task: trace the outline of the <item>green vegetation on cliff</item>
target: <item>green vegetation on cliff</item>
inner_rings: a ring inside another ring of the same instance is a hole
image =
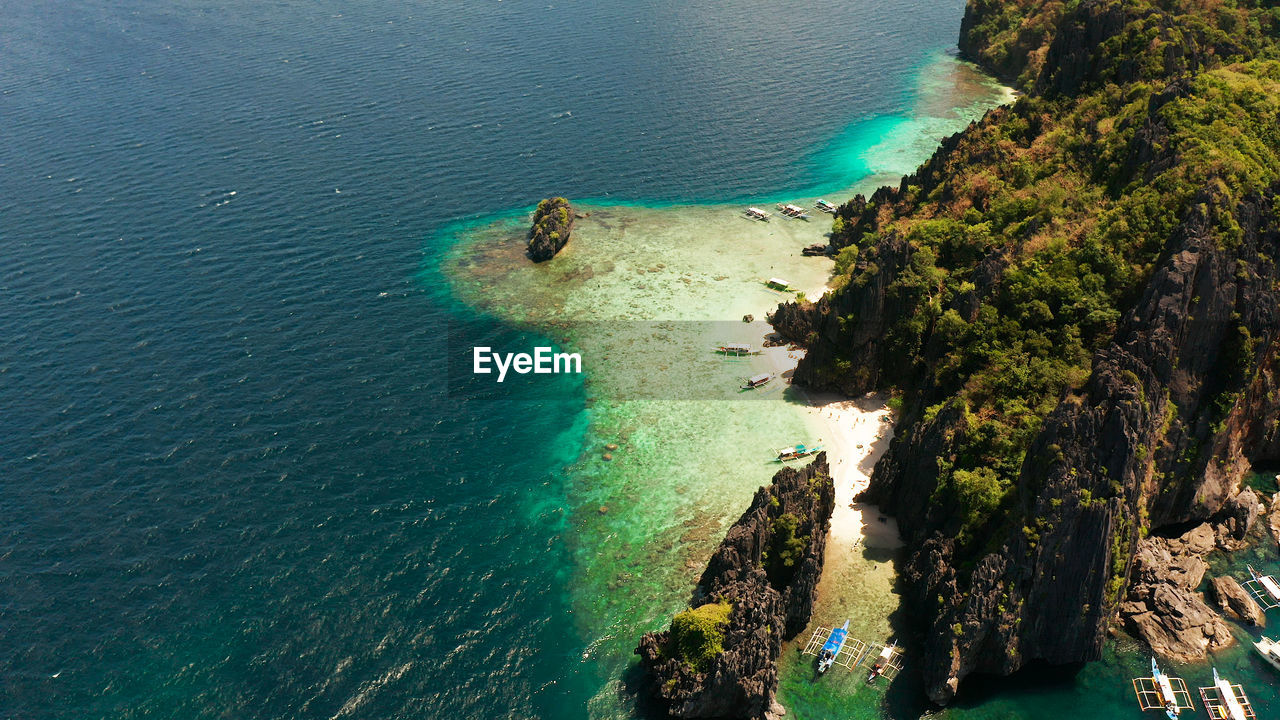
[[[677,614],[672,620],[670,639],[672,654],[678,659],[699,671],[705,669],[712,660],[723,652],[724,630],[728,623],[733,607],[731,602],[723,601],[715,603],[708,603]]]
[[[1280,8],[1245,2],[1095,2],[1094,14],[1114,14],[1120,27],[1076,69],[1045,64],[1054,29],[1079,3],[977,2],[972,3],[965,38],[984,38],[975,56],[1012,76],[1031,94],[995,112],[954,140],[887,202],[872,203],[856,217],[843,208],[833,227],[841,292],[864,285],[882,270],[877,260],[888,237],[909,242],[910,257],[886,291],[892,305],[903,310],[889,319],[878,375],[883,383],[929,396],[921,422],[936,422],[946,407],[948,451],[941,458],[935,499],[950,503],[964,540],[982,536],[976,531],[993,519],[1020,526],[1022,518],[1004,518],[1029,445],[1061,398],[1088,379],[1093,356],[1114,334],[1121,317],[1156,265],[1172,232],[1193,204],[1200,204],[1217,222],[1223,244],[1239,240],[1234,210],[1244,195],[1262,191],[1280,177],[1280,62],[1276,62]],[[861,361],[838,343],[826,376],[847,372]],[[850,314],[841,324],[852,327],[860,319]]]
[[[808,545],[808,536],[796,536],[799,525],[799,518],[790,513],[784,513],[771,522],[769,544],[763,552],[762,563],[771,582],[775,587],[785,587],[789,582],[796,569],[797,564],[804,555]]]

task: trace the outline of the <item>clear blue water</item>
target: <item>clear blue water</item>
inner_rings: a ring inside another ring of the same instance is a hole
[[[563,468],[579,457],[587,422],[582,387],[572,378],[444,388],[445,337],[468,337],[498,346],[533,342],[450,299],[438,271],[444,227],[556,194],[652,203],[724,200],[794,189],[845,187],[867,171],[850,150],[874,142],[886,116],[910,114],[912,68],[954,43],[963,2],[799,0],[784,6],[732,0],[699,4],[646,0],[604,6],[583,0],[454,2],[87,2],[70,5],[0,0],[0,591],[0,718],[585,717],[587,701],[608,681],[587,661],[567,604]]]

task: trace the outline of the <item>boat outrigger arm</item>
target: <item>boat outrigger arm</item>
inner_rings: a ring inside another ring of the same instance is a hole
[[[1203,687],[1199,689],[1203,703],[1211,718],[1226,720],[1253,720],[1257,715],[1240,685],[1231,683],[1220,677],[1215,667],[1213,671],[1214,685],[1210,687]]]
[[[1162,710],[1170,720],[1177,720],[1182,709],[1195,709],[1185,681],[1180,678],[1172,677],[1161,671],[1154,657],[1151,658],[1151,677],[1133,678],[1133,684],[1141,709],[1145,711]]]
[[[1242,584],[1254,597],[1264,611],[1280,607],[1280,585],[1274,577],[1258,573],[1252,566],[1247,566],[1251,577]]]
[[[883,676],[892,679],[901,668],[902,652],[895,642],[882,648],[871,668],[867,680],[869,684],[874,682],[878,677]]]

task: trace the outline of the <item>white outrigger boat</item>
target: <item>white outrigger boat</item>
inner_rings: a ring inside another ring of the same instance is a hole
[[[752,345],[745,343],[727,343],[715,346],[715,352],[725,355],[732,356],[744,356],[757,354]]]
[[[1273,667],[1280,671],[1280,644],[1264,635],[1260,640],[1254,643],[1255,648],[1260,655]]]
[[[792,447],[776,450],[778,462],[785,462],[806,457],[817,454],[822,450],[821,446],[806,447],[804,444],[797,444]]]
[[[740,387],[744,390],[749,390],[761,387],[769,383],[774,377],[770,374],[765,373],[748,378],[744,378],[744,384]]]
[[[1251,720],[1256,718],[1256,714],[1242,688],[1239,684],[1232,684],[1228,681],[1220,677],[1215,667],[1213,671],[1214,687],[1203,687],[1199,689],[1206,710],[1212,720]]]
[[[1247,566],[1251,579],[1242,583],[1251,593],[1262,607],[1264,611],[1280,607],[1280,583],[1272,576],[1260,574],[1250,565]]]
[[[771,289],[783,291],[788,291],[790,288],[790,283],[786,280],[778,278],[771,278],[765,282],[765,285]]]
[[[781,203],[777,205],[777,210],[784,215],[791,218],[807,220],[811,219],[811,216],[807,214],[803,208],[793,204],[783,204]]]
[[[874,683],[877,678],[885,674],[892,668],[896,668],[895,659],[897,652],[896,642],[889,645],[885,646],[877,657],[870,670],[867,680],[868,684]]]
[[[1151,677],[1134,679],[1133,683],[1141,709],[1145,711],[1162,709],[1170,720],[1178,720],[1181,710],[1195,708],[1185,683],[1182,679],[1171,677],[1161,671],[1154,657],[1151,658]]]
[[[816,208],[821,211],[826,213],[833,214],[837,211],[837,206],[823,199],[818,199],[815,204]]]
[[[771,214],[761,209],[754,207],[749,207],[743,212],[748,218],[767,222],[771,218]]]

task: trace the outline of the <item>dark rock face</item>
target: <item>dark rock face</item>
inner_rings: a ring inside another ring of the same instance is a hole
[[[1082,390],[1063,399],[1031,446],[1019,483],[1024,517],[1038,518],[1036,527],[1013,530],[994,552],[975,558],[958,557],[942,523],[946,510],[916,499],[932,496],[937,484],[937,458],[946,456],[946,436],[959,420],[946,408],[928,423],[909,407],[888,452],[878,465],[863,499],[897,516],[911,551],[905,573],[915,611],[934,620],[925,641],[924,672],[932,700],[947,702],[963,676],[973,671],[1008,674],[1032,658],[1061,663],[1098,659],[1109,620],[1124,594],[1143,523],[1152,528],[1215,518],[1224,538],[1239,539],[1258,513],[1251,490],[1232,496],[1249,465],[1249,453],[1274,431],[1280,397],[1270,393],[1270,378],[1280,336],[1280,274],[1271,258],[1280,248],[1280,224],[1273,195],[1254,198],[1234,210],[1245,231],[1243,242],[1231,248],[1217,241],[1208,212],[1194,208],[1170,240],[1166,258],[1110,343],[1094,358],[1092,375]],[[858,367],[834,379],[824,374],[841,350],[822,346],[828,306],[893,308],[883,283],[870,282],[847,297],[824,298],[806,313],[818,345],[796,371],[797,382],[857,391],[869,389],[880,379],[875,369]],[[1150,615],[1132,623],[1157,632],[1158,618],[1191,611],[1196,617],[1161,642],[1176,656],[1190,653],[1197,641],[1177,642],[1178,635],[1201,627],[1205,648],[1226,640],[1220,620],[1186,587],[1166,583],[1143,600]],[[844,356],[876,362],[876,332],[883,322],[879,317],[832,335],[847,344],[851,337],[865,338],[860,353]],[[795,307],[778,309],[791,327],[803,327]],[[1246,356],[1233,337],[1255,338]],[[924,387],[921,404],[936,402],[937,394]],[[974,566],[966,579],[956,568],[967,562]],[[1208,192],[1200,209],[1213,202]]]
[[[1041,4],[1028,0],[969,0],[961,41],[962,52],[1018,83],[1031,97],[999,110],[944,142],[931,158],[898,186],[841,205],[833,227],[832,249],[858,248],[848,282],[813,303],[784,303],[768,318],[779,334],[808,348],[793,377],[797,384],[855,394],[891,385],[904,393],[896,435],[861,499],[897,516],[909,554],[903,572],[910,614],[928,620],[921,663],[929,697],[945,704],[969,672],[1008,674],[1034,660],[1064,663],[1098,659],[1109,623],[1120,618],[1168,655],[1191,658],[1230,641],[1224,625],[1196,592],[1204,564],[1177,533],[1196,524],[1195,546],[1238,548],[1259,510],[1255,494],[1236,491],[1252,462],[1280,460],[1280,205],[1271,173],[1247,186],[1230,177],[1209,175],[1179,187],[1177,211],[1154,237],[1121,236],[1146,248],[1145,264],[1114,297],[1114,317],[1088,346],[1087,378],[1064,383],[1038,412],[1023,459],[1006,473],[1009,491],[978,541],[958,542],[956,511],[933,499],[946,476],[939,466],[957,462],[954,437],[965,430],[966,415],[982,415],[981,394],[970,409],[951,402],[965,378],[948,386],[938,382],[937,366],[947,360],[940,317],[950,313],[971,325],[984,307],[996,306],[1005,276],[1019,268],[1012,255],[1035,253],[1034,237],[1057,218],[1030,217],[963,263],[968,282],[952,294],[930,295],[937,308],[921,314],[900,289],[919,279],[914,265],[925,253],[910,221],[948,216],[991,217],[988,193],[968,180],[987,171],[999,176],[1006,152],[1040,143],[1053,111],[1071,107],[1077,94],[1128,83],[1147,93],[1146,111],[1125,116],[1127,137],[1090,180],[1117,197],[1188,167],[1166,105],[1190,97],[1195,71],[1241,55],[1234,38],[1184,6],[1104,0]],[[892,353],[886,330],[910,337]],[[919,264],[943,267],[940,254]],[[1280,537],[1280,510],[1269,519]]]
[[[1211,579],[1211,586],[1218,604],[1229,616],[1256,627],[1265,627],[1265,614],[1258,604],[1243,588],[1235,579],[1228,576],[1224,576]]]
[[[1260,502],[1255,492],[1250,488],[1246,488],[1227,500],[1218,515],[1217,522],[1214,527],[1218,546],[1230,552],[1247,546],[1246,535],[1256,521],[1260,508]]]
[[[711,558],[695,589],[693,606],[724,600],[733,604],[723,643],[724,652],[700,671],[675,656],[669,631],[645,634],[636,651],[653,680],[654,694],[665,704],[671,716],[683,718],[763,718],[778,711],[774,699],[778,683],[776,663],[784,640],[792,637],[807,625],[816,599],[830,517],[834,507],[834,490],[824,452],[803,469],[783,468],[774,476],[771,488],[759,488],[749,509],[731,528]],[[784,573],[776,563],[775,533],[783,516],[796,518],[795,536],[807,538],[803,549]]]
[[[553,197],[540,202],[533,216],[533,222],[529,235],[527,253],[534,262],[544,262],[554,257],[568,242],[576,216],[567,200],[562,197]]]
[[[850,395],[862,394],[879,385],[885,323],[878,320],[902,310],[889,288],[909,258],[910,250],[908,243],[895,237],[891,237],[862,253],[857,264],[859,271],[853,282],[861,284],[856,291],[824,296],[815,303],[784,303],[767,318],[778,333],[789,340],[808,346],[809,353],[796,369],[793,382],[811,387],[835,390]],[[841,325],[841,317],[854,314],[861,321],[851,328]],[[856,365],[840,362],[848,356],[862,359]]]

